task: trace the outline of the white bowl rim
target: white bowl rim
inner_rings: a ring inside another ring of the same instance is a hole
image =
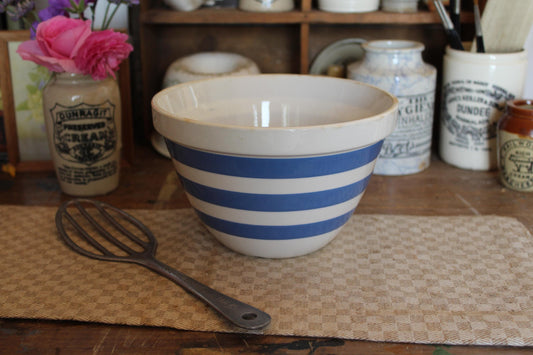
[[[314,128],[335,127],[353,124],[374,119],[380,119],[385,115],[394,111],[398,104],[398,100],[395,96],[384,90],[376,86],[351,79],[332,77],[320,75],[302,74],[249,74],[236,77],[224,76],[209,78],[204,78],[192,81],[182,83],[163,89],[154,95],[151,101],[152,110],[155,107],[157,99],[165,94],[165,92],[175,90],[177,86],[188,85],[205,81],[240,79],[247,77],[267,76],[274,77],[314,77],[327,80],[341,80],[354,82],[356,85],[369,87],[381,92],[392,99],[391,105],[388,109],[375,115],[350,121],[316,125],[287,126],[283,127],[266,127],[244,126],[229,124],[223,124],[210,121],[194,120],[196,119],[175,116],[175,114],[162,108],[159,108],[160,111],[170,116],[174,116],[173,119],[191,124],[210,126],[224,128],[251,130],[296,130]]]
[[[246,155],[269,155],[274,156],[285,155],[320,154],[343,151],[367,146],[383,139],[393,131],[396,125],[396,119],[391,120],[391,116],[397,118],[398,98],[384,90],[369,84],[350,79],[307,74],[275,74],[255,74],[239,76],[227,76],[203,79],[182,83],[162,90],[155,94],[151,100],[154,128],[165,137],[182,145],[201,149],[226,153]],[[177,87],[193,85],[200,82],[216,80],[246,80],[247,77],[268,77],[291,78],[306,77],[315,80],[341,81],[345,84],[368,87],[382,94],[390,99],[391,105],[379,113],[374,115],[349,121],[315,125],[309,125],[282,127],[264,127],[244,126],[203,121],[184,117],[180,117],[158,105],[157,101],[169,91],[178,89]],[[236,144],[226,143],[209,142],[207,135],[216,136],[221,129],[235,134],[248,133],[246,139],[249,144],[255,145],[254,139],[260,139],[257,145],[266,144],[270,145],[267,153],[264,148],[251,149],[246,154],[242,154],[242,147],[232,147]],[[301,133],[307,136],[307,143],[317,139],[321,139],[323,134],[326,141],[326,134],[332,134],[335,140],[342,129],[346,131],[347,127],[349,132],[341,132],[340,142],[336,143],[330,142],[326,148],[323,143],[311,147],[296,143],[300,147],[295,147],[289,141]],[[170,130],[169,126],[194,127],[197,133],[194,139],[183,135],[179,129]],[[361,127],[371,124],[374,128],[378,126],[382,129],[372,135],[359,132]],[[167,120],[165,125],[159,115],[173,117]],[[361,144],[352,144],[349,134],[355,135],[353,139]],[[279,141],[278,147],[272,147],[273,138]],[[176,139],[178,135],[185,139]],[[173,121],[172,125],[167,123]]]

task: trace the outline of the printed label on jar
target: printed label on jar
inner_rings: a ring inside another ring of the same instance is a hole
[[[86,185],[94,181],[98,181],[114,175],[118,173],[118,163],[116,160],[112,160],[99,165],[87,167],[77,167],[64,165],[58,166],[57,171],[58,177],[61,181],[72,184],[81,185]]]
[[[450,140],[448,144],[469,150],[476,151],[485,151],[489,149],[489,141],[496,138],[497,126],[497,121],[504,111],[506,101],[514,98],[515,96],[502,87],[478,80],[455,80],[447,83],[443,87],[443,113],[441,119],[442,127],[446,129],[451,136]]]
[[[111,102],[107,101],[99,105],[89,105],[84,103],[74,106],[64,106],[57,103],[50,111],[53,122],[53,126],[54,134],[53,139],[56,153],[64,160],[90,166],[111,156],[117,147],[117,132],[114,118],[115,116],[115,107]]]
[[[500,174],[502,182],[505,186],[518,191],[533,191],[533,139],[531,139],[504,131],[500,131],[500,146],[499,150]]]
[[[398,96],[399,104],[397,125],[392,134],[386,138],[380,153],[380,158],[410,158],[429,154],[431,144],[434,108],[434,98],[435,92],[433,91],[424,94],[408,96]]]

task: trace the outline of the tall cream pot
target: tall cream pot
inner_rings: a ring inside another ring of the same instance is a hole
[[[43,104],[45,124],[47,132],[48,142],[56,174],[61,188],[64,193],[75,196],[92,196],[105,194],[115,189],[119,182],[121,143],[121,104],[119,86],[113,78],[107,78],[103,80],[93,80],[90,76],[68,73],[55,73],[43,91]]]

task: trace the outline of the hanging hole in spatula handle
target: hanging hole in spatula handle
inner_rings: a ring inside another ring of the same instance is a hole
[[[236,325],[242,328],[252,330],[256,330],[264,328],[270,324],[271,320],[270,315],[252,306],[217,291],[201,283],[157,260],[157,259],[149,260],[143,265],[171,280],[199,298],[212,307],[222,315]]]

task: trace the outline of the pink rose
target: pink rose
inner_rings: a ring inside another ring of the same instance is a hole
[[[88,37],[83,46],[79,51],[75,61],[78,68],[85,74],[90,75],[96,80],[100,80],[105,78],[109,75],[115,77],[115,71],[117,71],[121,62],[128,57],[134,47],[127,42],[128,36],[125,34],[108,29],[108,30],[94,32]]]
[[[74,60],[84,43],[91,33],[91,22],[78,19],[72,19],[62,16],[56,16],[39,24],[36,31],[36,39],[24,42],[18,47],[17,52],[23,59],[32,61],[47,68],[52,71],[57,72],[81,73],[82,72],[76,65]]]

